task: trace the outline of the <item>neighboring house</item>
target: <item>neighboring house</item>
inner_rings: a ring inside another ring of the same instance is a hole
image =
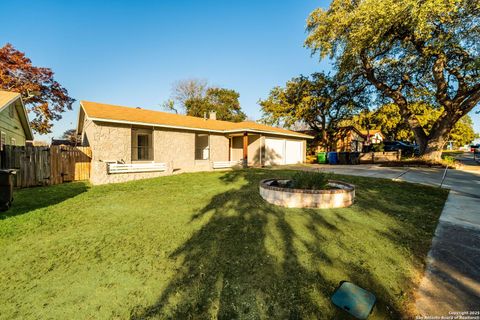
[[[332,151],[341,152],[345,151],[352,152],[361,152],[364,144],[365,143],[365,139],[361,132],[353,126],[343,126],[338,129],[334,138],[334,141],[332,141],[330,150],[325,150],[321,145],[320,137],[316,133],[314,130],[301,130],[296,132],[309,135],[317,137],[315,139],[309,142],[309,152],[314,153],[325,151]]]
[[[238,164],[254,166],[301,163],[306,161],[306,140],[313,137],[304,134],[247,121],[238,123],[216,120],[213,113],[209,119],[148,110],[81,101],[77,130],[82,146],[90,146],[92,150],[91,183],[96,184],[110,183],[158,176],[174,171],[203,171],[232,166]]]
[[[335,151],[340,152],[361,152],[365,143],[365,138],[359,130],[353,126],[347,126],[339,128],[336,141],[336,146]]]
[[[377,129],[372,129],[374,130],[362,130],[361,133],[365,138],[366,142],[366,144],[377,144],[382,143],[385,139],[385,138],[381,131]]]
[[[26,142],[33,140],[33,134],[29,124],[28,115],[20,94],[15,92],[3,91],[0,90],[0,146],[3,151],[3,145],[10,145],[25,146]]]

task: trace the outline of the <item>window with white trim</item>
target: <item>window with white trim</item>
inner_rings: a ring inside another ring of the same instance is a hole
[[[208,134],[201,134],[197,133],[196,135],[195,133],[195,160],[208,160],[210,155],[209,136]]]
[[[11,145],[14,146],[16,145],[16,139],[15,138],[11,138]]]
[[[132,153],[131,157],[132,161],[154,161],[153,146],[153,130],[149,129],[132,128]]]
[[[0,132],[0,150],[4,150],[4,147],[6,143],[6,133],[4,132]]]

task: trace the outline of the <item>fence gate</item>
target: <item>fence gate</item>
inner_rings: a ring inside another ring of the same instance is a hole
[[[19,146],[10,146],[6,145],[1,152],[0,161],[0,167],[3,169],[16,169],[15,183],[15,187],[27,187],[43,185],[51,185],[71,181],[84,180],[89,179],[90,173],[91,153],[91,149],[87,147],[53,146],[49,147]]]

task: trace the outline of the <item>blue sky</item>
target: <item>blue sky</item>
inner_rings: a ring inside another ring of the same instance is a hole
[[[303,47],[305,36],[305,21],[309,13],[316,7],[327,7],[329,1],[295,0],[192,1],[15,1],[1,0],[0,12],[17,12],[16,23],[4,24],[0,31],[0,45],[9,42],[21,51],[25,52],[35,65],[53,68],[58,81],[63,84],[77,101],[73,110],[65,113],[62,120],[55,123],[53,133],[46,136],[36,136],[41,140],[49,140],[52,136],[59,137],[65,130],[76,126],[79,99],[160,110],[159,104],[169,98],[172,82],[188,78],[205,78],[211,84],[239,91],[241,106],[250,118],[257,119],[261,117],[258,99],[266,97],[272,87],[283,84],[293,76],[331,69],[328,62],[319,62],[317,56],[311,57],[309,50]],[[480,116],[473,115],[476,131],[480,133]]]

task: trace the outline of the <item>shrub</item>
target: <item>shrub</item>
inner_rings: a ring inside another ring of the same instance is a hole
[[[299,171],[293,175],[291,180],[290,187],[296,189],[312,189],[317,190],[322,189],[326,189],[330,175],[325,173],[319,172],[315,172]]]
[[[457,160],[454,157],[447,155],[443,157],[442,161],[441,161],[443,165],[451,167],[455,167],[459,164],[457,164]]]
[[[375,152],[383,152],[384,150],[384,146],[383,141],[382,143],[376,144],[372,144],[371,147],[372,151]]]

